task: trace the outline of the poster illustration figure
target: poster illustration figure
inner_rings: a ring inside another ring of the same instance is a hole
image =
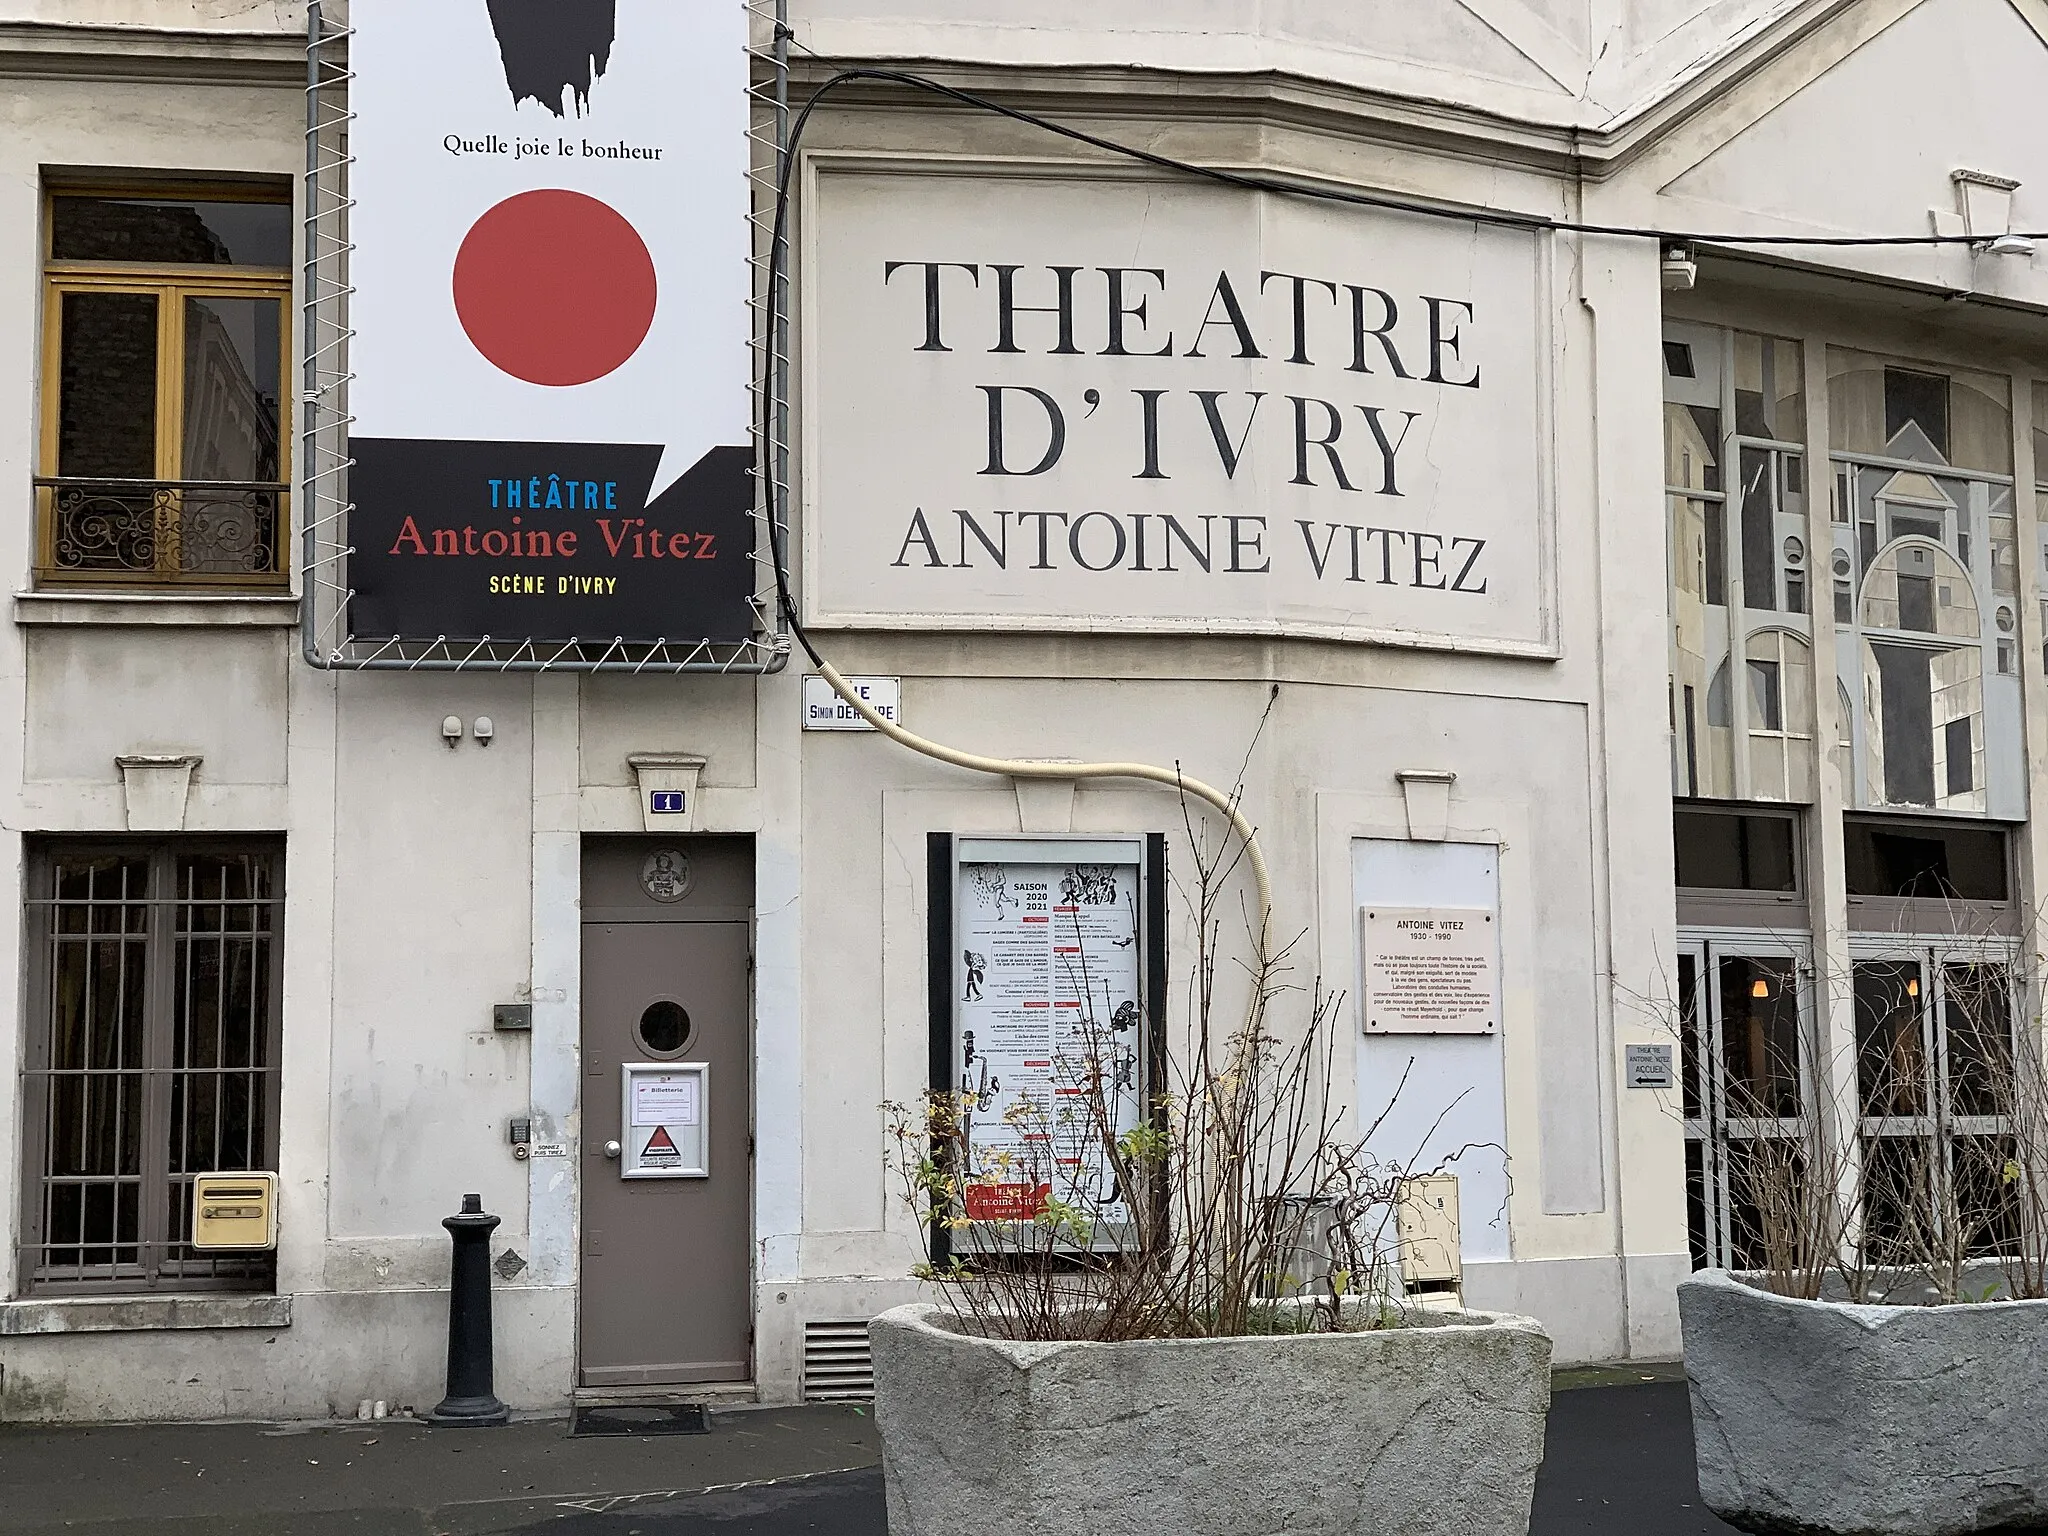
[[[983,988],[987,967],[987,957],[972,950],[966,950],[963,956],[966,973],[966,982],[963,1000],[971,1002],[980,1000],[983,995]]]
[[[672,904],[683,899],[691,885],[691,872],[688,857],[679,849],[665,848],[652,851],[642,864],[642,887],[653,900],[666,904]]]
[[[968,1074],[963,1080],[962,1089],[963,1096],[971,1101],[974,1113],[987,1113],[1001,1090],[1001,1079],[990,1072],[987,1061],[983,1059],[977,1072]],[[971,1169],[976,1173],[983,1171],[978,1162],[970,1162]]]
[[[1061,896],[1063,904],[1097,906],[1114,904],[1117,899],[1116,867],[1108,865],[1077,865],[1068,870],[1061,880]]]
[[[1120,1046],[1114,1051],[1112,1093],[1135,1091],[1135,1072],[1137,1057],[1135,1050]]]
[[[564,96],[572,94],[578,118],[588,113],[591,91],[608,67],[616,35],[616,0],[486,0],[504,68],[506,82],[516,105],[531,99],[560,118],[565,117]]]
[[[991,864],[967,865],[976,897],[982,906],[994,908],[996,920],[1001,921],[1006,905],[1015,904],[1008,889],[1006,873],[1003,866]]]

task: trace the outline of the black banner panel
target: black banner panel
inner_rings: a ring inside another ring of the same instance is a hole
[[[751,448],[716,446],[652,501],[647,497],[663,453],[659,445],[549,444],[385,438],[353,438],[349,634],[355,638],[571,638],[588,642],[745,641],[755,628]]]

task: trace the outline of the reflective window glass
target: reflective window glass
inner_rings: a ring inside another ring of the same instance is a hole
[[[52,200],[52,258],[59,261],[121,262],[250,266],[285,269],[292,263],[292,212],[288,203],[135,198],[60,195]]]
[[[1788,1117],[1800,1114],[1797,984],[1793,960],[1723,956],[1719,964],[1723,1065],[1728,1096],[1727,1113],[1732,1117]]]
[[[1799,342],[1738,332],[1733,335],[1735,400],[1738,432],[1744,436],[1796,442],[1804,437],[1803,361]]]
[[[1853,996],[1857,1039],[1859,1097],[1865,1116],[1913,1115],[1923,1112],[1926,1104],[1926,1060],[1922,1028],[1926,979],[1919,961],[1858,961],[1853,968]]]
[[[1948,1057],[1948,1078],[1952,1113],[1964,1116],[2010,1114],[2014,1111],[2012,979],[2004,965],[1952,963],[1943,966],[1943,1019]]]
[[[244,299],[211,296],[186,299],[182,479],[199,481],[262,482],[278,479],[280,459],[280,349],[281,301],[273,298]]]
[[[57,472],[61,475],[151,480],[157,474],[158,298],[153,294],[75,292],[62,295]]]
[[[1678,885],[1682,888],[1796,893],[1795,824],[1790,817],[1735,814],[1681,807],[1674,812],[1674,837]]]
[[[2009,900],[2008,830],[1999,826],[1947,826],[1904,818],[1844,817],[1846,893],[1853,896],[1996,901]]]

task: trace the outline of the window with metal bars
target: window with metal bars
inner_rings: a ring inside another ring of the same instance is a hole
[[[29,1013],[22,1276],[26,1290],[43,1293],[140,1290],[268,1290],[275,1280],[272,1254],[211,1254],[190,1248],[190,1192],[195,1174],[276,1167],[283,845],[182,839],[167,842],[46,843],[32,857],[28,907]]]

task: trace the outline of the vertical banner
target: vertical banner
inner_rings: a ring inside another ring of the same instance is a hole
[[[352,22],[351,493],[350,637],[742,640],[753,631],[751,458],[746,405],[749,276],[746,16],[736,0],[354,0]]]

